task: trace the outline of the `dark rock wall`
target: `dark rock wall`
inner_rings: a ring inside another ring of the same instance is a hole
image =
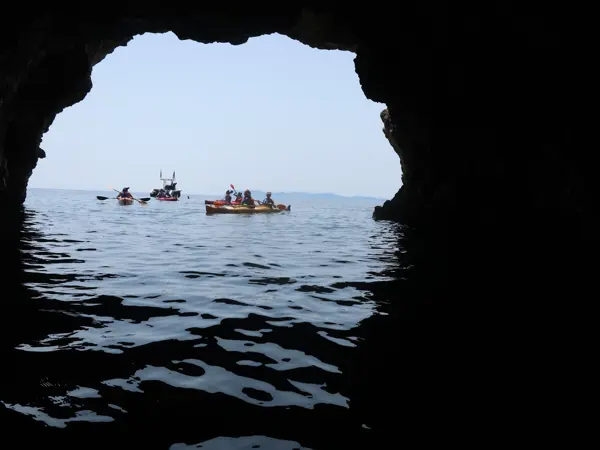
[[[427,19],[407,28],[398,27],[398,63],[393,67],[399,71],[390,76],[396,80],[396,91],[387,101],[389,108],[384,118],[388,137],[401,158],[404,172],[403,186],[394,199],[374,211],[377,217],[392,218],[415,223],[432,223],[449,220],[470,221],[481,224],[509,221],[548,222],[548,218],[563,218],[567,224],[590,219],[592,205],[583,188],[583,180],[590,176],[585,165],[593,160],[591,153],[578,146],[575,140],[583,123],[579,118],[580,100],[586,96],[581,75],[584,62],[575,23],[569,22],[569,10],[551,11],[547,6],[534,12],[505,3],[505,7],[478,13],[450,8],[444,13],[426,15]]]
[[[24,201],[27,182],[40,154],[41,137],[61,110],[83,99],[91,88],[90,69],[118,46],[125,45],[133,36],[146,32],[175,32],[181,39],[242,44],[250,37],[277,32],[322,49],[344,49],[356,52],[355,67],[366,97],[388,105],[382,116],[386,135],[401,161],[403,173],[402,187],[395,197],[373,212],[376,219],[392,219],[415,225],[444,224],[455,220],[485,223],[509,218],[523,220],[545,217],[562,218],[571,225],[590,219],[594,197],[589,191],[592,172],[589,150],[574,143],[580,126],[577,103],[583,94],[582,59],[575,31],[578,27],[563,4],[561,11],[550,11],[548,4],[529,12],[521,3],[504,2],[468,8],[451,3],[427,1],[399,3],[391,9],[378,4],[362,4],[360,9],[328,9],[304,3],[285,6],[208,7],[175,0],[168,2],[127,1],[90,8],[86,5],[19,7],[0,18],[0,198],[3,208],[17,207]]]

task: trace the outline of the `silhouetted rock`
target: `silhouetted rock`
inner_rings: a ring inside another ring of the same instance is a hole
[[[479,6],[477,11],[446,8],[443,2],[405,3],[392,12],[376,4],[365,4],[356,10],[345,8],[331,9],[306,5],[259,7],[202,6],[173,0],[168,6],[127,1],[118,8],[103,7],[92,14],[80,7],[59,10],[51,5],[33,8],[17,6],[3,17],[0,53],[0,201],[15,206],[23,201],[29,176],[43,153],[38,151],[42,136],[62,109],[83,100],[91,88],[91,68],[114,50],[140,33],[173,31],[178,37],[205,43],[216,42],[245,43],[250,37],[279,32],[317,48],[356,51],[355,67],[366,97],[388,105],[382,116],[385,133],[403,165],[403,185],[394,199],[375,209],[374,218],[398,220],[415,225],[444,222],[450,217],[487,222],[506,215],[535,217],[538,212],[572,223],[587,219],[595,197],[585,187],[594,184],[590,151],[574,143],[581,125],[576,104],[586,91],[581,73],[586,58],[579,58],[579,42],[568,21],[568,5],[555,12],[548,5],[530,12],[521,10],[512,16],[510,7]]]

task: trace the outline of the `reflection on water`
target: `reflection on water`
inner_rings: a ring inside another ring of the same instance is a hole
[[[101,226],[80,222],[79,230],[66,213],[27,210],[24,215],[20,238],[5,247],[11,255],[12,270],[3,273],[3,286],[13,294],[4,301],[4,317],[8,319],[1,344],[3,357],[0,396],[5,422],[29,429],[42,441],[76,445],[84,432],[86,445],[127,440],[142,448],[185,448],[202,443],[202,448],[341,448],[359,442],[375,442],[370,416],[351,407],[357,385],[355,356],[364,339],[363,324],[375,315],[387,316],[369,291],[351,284],[357,280],[387,280],[396,275],[398,226],[376,223],[360,244],[348,240],[345,247],[336,246],[345,231],[335,227],[320,239],[335,242],[329,249],[313,244],[308,236],[297,234],[299,245],[274,238],[266,244],[238,252],[239,242],[217,236],[170,240],[169,245],[148,245],[151,235],[133,237],[105,231]]]
[[[471,229],[449,238],[424,240],[412,231],[396,225],[369,221],[342,222],[338,213],[315,220],[312,214],[261,218],[228,217],[217,223],[182,204],[187,210],[157,235],[157,215],[175,213],[162,204],[152,212],[98,205],[86,212],[84,221],[58,207],[26,210],[23,227],[3,230],[3,255],[10,263],[1,274],[3,291],[2,368],[0,375],[0,415],[7,437],[28,445],[36,442],[68,448],[103,448],[116,442],[137,448],[276,449],[309,448],[316,449],[377,448],[418,442],[421,446],[434,441],[469,443],[515,439],[525,433],[544,433],[543,428],[532,427],[531,416],[543,417],[546,429],[560,417],[556,363],[568,353],[577,354],[578,346],[567,346],[569,335],[556,340],[557,317],[567,318],[564,301],[577,302],[583,285],[571,281],[582,265],[544,237],[533,244],[532,233],[520,239],[499,229],[492,238]],[[265,227],[268,220],[270,238],[255,241]],[[249,233],[236,236],[241,220]]]

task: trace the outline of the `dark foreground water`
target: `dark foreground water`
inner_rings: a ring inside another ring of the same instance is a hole
[[[94,198],[107,192],[30,190],[25,207],[25,223],[21,232],[18,267],[13,273],[9,298],[4,299],[6,332],[1,344],[3,353],[0,404],[6,415],[4,424],[11,427],[23,445],[34,436],[66,443],[80,439],[81,449],[102,442],[130,442],[138,448],[185,448],[189,445],[209,449],[241,449],[344,448],[360,439],[371,443],[377,430],[377,419],[355,402],[365,367],[361,350],[367,335],[365,326],[375,317],[380,317],[379,327],[394,327],[372,292],[351,283],[392,280],[398,269],[398,226],[371,220],[374,202],[351,200],[303,202],[292,205],[292,212],[278,215],[234,216],[205,216],[202,196],[175,203],[150,202],[149,206],[118,206],[116,201],[98,201]]]
[[[30,191],[20,225],[2,220],[0,367],[0,448],[96,448],[311,449],[480,447],[573,443],[595,427],[587,408],[595,378],[595,316],[590,309],[597,296],[597,250],[565,221],[530,222],[508,215],[502,225],[486,227],[459,220],[424,238],[422,233],[371,219],[372,203],[354,201],[294,203],[291,213],[266,216],[205,216],[201,196],[171,204],[119,207],[114,201],[98,202],[94,192]]]

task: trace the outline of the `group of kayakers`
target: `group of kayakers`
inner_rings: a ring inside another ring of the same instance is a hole
[[[262,205],[275,205],[275,201],[273,200],[271,192],[267,192],[264,200],[260,201],[253,198],[250,190],[246,189],[243,193],[232,190],[227,190],[223,201],[230,204],[234,203],[242,205],[246,205],[253,206],[257,204]],[[117,196],[118,199],[124,199],[133,198],[132,194],[129,191],[129,187],[124,187]],[[166,194],[162,188],[160,193]],[[232,196],[233,193],[235,196],[235,200]]]
[[[275,203],[271,196],[271,192],[267,192],[264,200],[262,201],[256,200],[253,198],[250,190],[246,189],[243,194],[232,190],[227,190],[223,199],[226,203],[230,203],[234,202],[241,205],[246,205],[253,206],[257,204],[275,205]],[[233,199],[232,194],[236,195],[235,196],[235,200]]]

